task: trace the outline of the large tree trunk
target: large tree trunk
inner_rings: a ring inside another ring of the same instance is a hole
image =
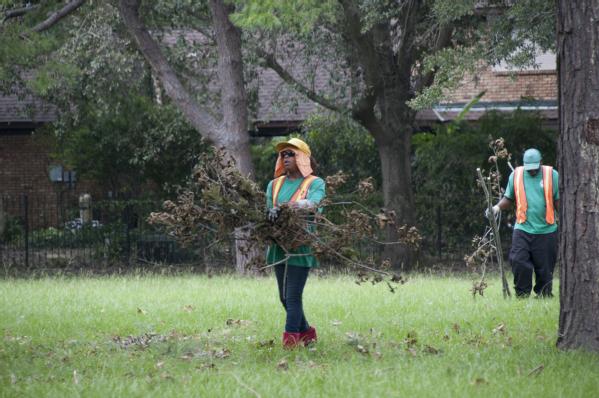
[[[243,66],[241,46],[241,31],[231,23],[229,16],[230,11],[221,0],[210,0],[210,6],[218,51],[218,71],[220,82],[223,119],[221,127],[225,132],[222,144],[236,160],[238,168],[246,175],[253,175],[254,171],[250,151],[248,125],[247,97],[243,77]],[[260,255],[259,247],[248,240],[249,230],[240,228],[235,231],[236,270],[240,274],[245,274],[252,259]]]
[[[243,76],[243,64],[241,48],[241,32],[232,25],[229,19],[229,10],[221,0],[210,0],[210,7],[218,50],[218,69],[221,91],[221,106],[222,120],[218,121],[212,116],[211,111],[199,105],[181,82],[161,50],[158,44],[148,32],[139,15],[140,0],[120,0],[120,11],[126,26],[137,44],[138,48],[151,66],[153,71],[162,84],[167,95],[205,139],[217,147],[222,148],[234,159],[240,171],[247,176],[254,175],[250,152],[248,121],[247,100]],[[259,253],[258,248],[249,246],[246,238],[247,232],[238,229],[235,233],[236,251],[236,268],[240,273],[244,273],[250,260]]]
[[[223,131],[219,144],[226,148],[236,160],[238,168],[246,175],[253,175],[253,167],[250,153],[248,121],[248,107],[243,72],[243,65],[241,45],[241,31],[231,23],[229,17],[230,9],[220,0],[210,0],[210,6],[216,41],[218,49],[218,72],[221,90],[221,106],[223,119],[220,127]]]
[[[415,217],[411,180],[411,167],[410,163],[412,126],[401,123],[395,125],[386,127],[382,137],[377,134],[375,140],[380,158],[382,177],[382,185],[384,204],[387,209],[392,210],[396,213],[396,225],[388,228],[386,239],[390,242],[398,240],[397,227],[404,225],[414,225]],[[395,269],[410,269],[413,264],[413,250],[405,245],[386,245],[382,254],[384,259],[389,259]]]
[[[561,208],[560,213],[560,242],[559,255],[561,264],[560,309],[558,347],[564,349],[580,348],[599,351],[599,114],[599,6],[599,0],[558,0],[558,48],[560,121],[559,162],[561,168],[560,185]]]

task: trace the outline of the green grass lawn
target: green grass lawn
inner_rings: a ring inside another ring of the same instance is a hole
[[[383,285],[356,285],[350,277],[310,277],[304,296],[307,319],[318,328],[319,341],[312,349],[282,350],[280,341],[285,315],[278,301],[274,278],[246,279],[231,277],[181,277],[54,278],[34,280],[0,280],[0,396],[64,396],[105,397],[109,396],[304,397],[459,397],[470,396],[599,397],[599,356],[580,352],[560,352],[555,348],[559,303],[557,298],[546,300],[503,300],[499,280],[492,280],[484,297],[471,298],[469,278],[412,277],[392,295]]]

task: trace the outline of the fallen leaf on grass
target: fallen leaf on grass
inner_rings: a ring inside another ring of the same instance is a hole
[[[191,352],[188,352],[184,354],[180,357],[180,359],[187,360],[192,360],[195,356],[195,354]]]
[[[408,332],[408,333],[404,342],[408,347],[412,347],[413,346],[418,342],[416,332],[412,331]]]
[[[355,332],[348,332],[346,333],[347,343],[351,345],[356,345],[360,343],[361,338],[359,334]]]
[[[228,348],[223,348],[219,350],[210,350],[206,351],[200,350],[193,352],[187,352],[179,358],[188,361],[197,358],[214,358],[223,359],[229,357],[231,352]]]
[[[226,320],[226,325],[231,326],[231,325],[242,326],[247,326],[251,324],[251,321],[247,320],[243,320],[239,319],[235,320],[235,319],[230,318]]]
[[[470,383],[473,385],[481,385],[488,384],[488,381],[485,379],[481,377],[479,377],[477,378]]]
[[[274,340],[272,339],[264,341],[262,341],[258,342],[257,345],[258,348],[271,347],[275,346],[274,345]]]
[[[440,350],[437,349],[431,346],[427,345],[424,348],[424,352],[435,355],[440,353]]]
[[[277,369],[282,370],[288,370],[289,368],[288,361],[285,359],[281,359],[277,364]]]
[[[225,348],[222,349],[217,351],[215,351],[213,356],[216,358],[223,359],[229,357],[231,352],[230,351],[229,349]]]
[[[499,333],[503,334],[506,332],[506,328],[504,323],[501,323],[495,327],[492,332],[495,334]]]
[[[151,343],[162,342],[166,341],[167,337],[153,333],[146,333],[139,336],[128,336],[124,338],[117,336],[113,336],[112,341],[117,344],[121,348],[126,349],[132,347],[142,348],[147,348]]]
[[[542,364],[532,369],[528,374],[528,376],[535,376],[541,373],[544,369],[544,365]]]

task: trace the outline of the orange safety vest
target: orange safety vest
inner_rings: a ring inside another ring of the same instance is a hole
[[[309,188],[314,180],[316,180],[318,177],[311,175],[304,179],[298,188],[289,201],[289,202],[293,202],[304,199],[306,198]],[[286,176],[280,176],[274,180],[272,191],[272,199],[273,207],[276,207],[278,203],[278,196],[281,188],[285,180]]]
[[[524,186],[524,168],[520,166],[514,170],[514,177],[513,181],[516,200],[516,220],[520,225],[526,221],[527,201]],[[553,191],[553,180],[552,176],[553,168],[550,166],[542,166],[542,177],[545,201],[546,201],[546,214],[545,219],[548,224],[555,224],[554,214]]]

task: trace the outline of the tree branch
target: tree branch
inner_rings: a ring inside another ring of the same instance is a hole
[[[380,131],[380,124],[377,119],[374,110],[377,99],[377,95],[384,86],[384,82],[382,78],[380,66],[385,64],[380,59],[381,54],[377,52],[372,30],[367,32],[362,32],[361,27],[360,11],[355,1],[351,0],[339,0],[344,15],[343,32],[344,39],[353,51],[351,55],[355,60],[355,64],[360,67],[364,81],[364,93],[354,104],[351,109],[352,118],[358,122],[376,136]],[[374,31],[379,27],[373,27]]]
[[[39,7],[39,6],[40,5],[36,4],[35,5],[31,5],[23,7],[13,9],[5,11],[4,14],[4,18],[3,22],[7,21],[6,20],[24,15],[30,11],[31,11]]]
[[[291,85],[298,91],[314,102],[317,103],[330,110],[341,113],[345,112],[345,108],[342,106],[330,100],[310,89],[304,85],[287,71],[276,59],[274,55],[258,48],[257,55],[263,59],[267,67],[273,70],[282,80]]]
[[[451,40],[453,33],[453,27],[447,24],[445,24],[441,26],[440,25],[434,47],[432,51],[433,53],[447,47],[451,44]],[[415,85],[415,92],[417,93],[426,87],[430,86],[434,80],[435,71],[430,71],[418,79]]]
[[[161,82],[166,93],[179,108],[196,130],[210,142],[219,144],[220,125],[208,110],[198,105],[187,89],[182,84],[156,42],[149,33],[140,18],[139,13],[140,0],[119,0],[119,7],[121,15],[128,30],[137,44],[137,47],[146,59]]]
[[[31,31],[36,32],[41,32],[46,30],[50,28],[60,21],[60,20],[73,12],[83,4],[86,0],[73,0],[58,11],[52,14],[45,20],[37,25],[33,27]]]

